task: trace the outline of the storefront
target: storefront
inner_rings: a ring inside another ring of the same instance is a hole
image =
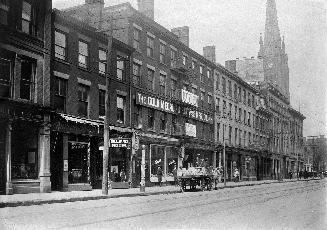
[[[7,194],[49,192],[51,191],[50,183],[49,160],[49,151],[50,144],[49,139],[50,133],[49,126],[49,110],[44,107],[33,105],[22,104],[17,102],[7,102],[3,101],[0,107],[0,130],[2,130],[0,137],[0,186],[0,190],[2,194]]]

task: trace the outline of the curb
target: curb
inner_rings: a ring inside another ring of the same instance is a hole
[[[11,207],[26,206],[41,205],[46,204],[63,203],[94,200],[109,199],[116,198],[127,197],[146,196],[171,194],[182,193],[180,190],[173,190],[175,191],[170,190],[171,191],[144,192],[146,193],[139,192],[127,194],[107,195],[94,196],[84,197],[77,197],[60,199],[48,200],[33,200],[27,201],[7,202],[0,203],[0,208]],[[321,180],[319,179],[304,179],[306,180],[278,181],[273,181],[258,183],[241,184],[229,185],[218,187],[217,186],[217,190],[228,188],[232,188],[250,186],[262,185],[265,184],[282,183],[295,182],[302,181]]]

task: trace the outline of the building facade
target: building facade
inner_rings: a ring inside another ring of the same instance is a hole
[[[109,78],[109,107],[110,111],[109,124],[111,138],[119,142],[123,140],[128,142],[127,146],[121,147],[114,145],[110,148],[110,166],[109,171],[114,182],[127,182],[131,180],[130,172],[132,151],[129,147],[132,137],[131,108],[131,87],[130,83],[131,71],[131,55],[133,49],[113,38],[111,51],[108,55],[108,40],[105,34],[86,24],[55,9],[52,14],[53,20],[52,34],[51,73],[51,106],[56,111],[52,116],[51,139],[51,178],[53,190],[89,190],[93,188],[101,188],[102,174],[102,167],[103,135],[105,112],[106,76]],[[107,69],[107,61],[110,61],[110,70]]]
[[[11,194],[16,193],[47,192],[51,191],[50,172],[50,158],[49,154],[50,142],[50,68],[50,56],[51,32],[51,1],[46,0],[22,1],[16,0],[14,1],[1,1],[0,6],[1,11],[0,24],[0,126],[0,193]]]
[[[132,123],[136,137],[139,141],[139,146],[146,145],[146,181],[149,186],[158,182],[157,171],[159,167],[164,171],[163,181],[169,182],[174,180],[172,172],[175,167],[181,167],[200,166],[207,159],[212,165],[215,151],[213,117],[214,106],[213,91],[213,73],[215,64],[207,60],[187,46],[188,36],[188,27],[177,28],[171,32],[155,22],[152,17],[153,1],[139,1],[139,11],[135,10],[130,4],[121,4],[103,9],[101,20],[95,15],[85,20],[93,25],[100,26],[97,22],[101,21],[104,31],[112,26],[106,22],[111,21],[113,26],[113,34],[115,38],[135,48],[133,55]],[[135,179],[134,184],[138,185],[140,178],[141,151],[139,147],[133,158],[133,175]],[[65,10],[76,18],[84,18],[86,14],[79,12],[88,12],[90,3]],[[94,4],[102,4],[95,1]]]
[[[322,135],[318,136],[309,136],[305,138],[304,143],[305,147],[304,148],[305,151],[304,156],[304,169],[308,172],[326,172],[327,170],[327,140],[326,136]]]

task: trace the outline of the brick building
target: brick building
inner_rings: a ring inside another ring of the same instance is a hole
[[[51,77],[51,105],[56,112],[52,117],[51,138],[51,178],[53,190],[88,190],[101,187],[102,167],[103,131],[105,108],[106,76],[109,75],[109,92],[110,116],[109,121],[111,138],[121,138],[132,139],[131,107],[130,103],[131,99],[130,69],[132,48],[113,38],[111,54],[109,58],[111,64],[110,73],[107,69],[107,48],[108,40],[105,34],[90,26],[58,10],[54,10],[52,14],[53,20],[52,34]],[[124,148],[110,148],[110,165],[115,167],[116,172],[125,174],[126,178],[115,181],[124,182],[130,180],[130,169],[131,165],[130,158],[132,153],[130,149]]]
[[[11,194],[16,193],[47,192],[51,191],[50,172],[50,158],[49,154],[50,142],[50,95],[49,91],[50,83],[50,49],[51,36],[50,23],[51,17],[50,13],[52,4],[50,0],[8,0],[0,2],[0,117],[0,193]]]
[[[82,5],[64,10],[77,19],[81,19],[93,26],[100,27],[105,30],[112,26],[108,23],[113,22],[113,34],[115,38],[135,48],[133,55],[133,82],[131,107],[132,111],[132,123],[135,134],[141,145],[146,145],[146,181],[148,185],[157,182],[157,170],[160,166],[164,171],[163,181],[173,181],[172,173],[174,166],[185,167],[201,165],[206,158],[212,165],[215,147],[213,136],[214,131],[213,120],[214,103],[213,96],[213,72],[216,65],[188,47],[189,36],[187,27],[176,28],[171,32],[157,23],[153,19],[153,1],[139,1],[139,12],[127,3],[105,8],[103,8],[102,14],[94,14],[90,17],[90,12],[97,6],[103,6],[103,1],[89,1]],[[140,171],[141,151],[139,148],[133,158],[132,168],[135,185],[139,183]]]
[[[306,171],[311,172],[326,172],[327,170],[327,140],[326,136],[322,135],[318,136],[309,136],[305,138],[304,145],[304,151],[305,149],[304,158],[304,166]]]

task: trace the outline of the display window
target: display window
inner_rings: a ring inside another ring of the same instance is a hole
[[[68,181],[70,184],[81,183],[88,183],[88,177],[89,173],[88,166],[88,143],[76,142],[69,142],[68,145]]]
[[[26,123],[18,123],[13,125],[12,140],[12,164],[11,168],[12,174],[12,179],[38,179],[38,170],[39,166],[38,161],[38,130],[30,125]]]
[[[151,145],[150,154],[151,159],[151,163],[150,168],[151,166],[150,173],[151,171],[150,180],[151,182],[155,182],[158,181],[158,173],[159,167],[163,171],[165,163],[165,146]]]
[[[174,147],[167,147],[166,150],[166,169],[167,181],[174,181],[174,176],[173,172],[175,167],[178,168],[178,148]]]

